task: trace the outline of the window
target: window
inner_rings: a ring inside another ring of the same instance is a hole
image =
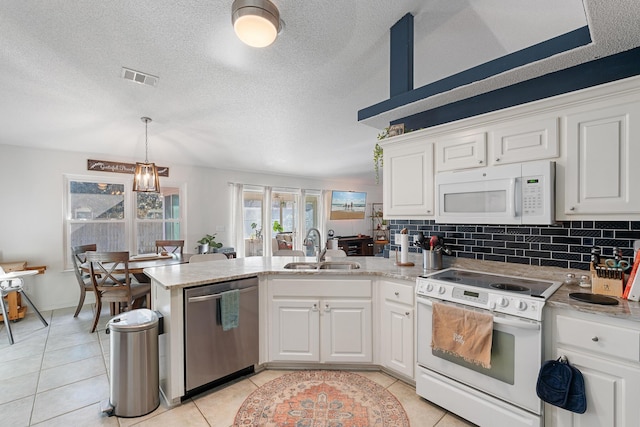
[[[263,237],[262,210],[264,197],[262,188],[245,188],[243,192],[243,234],[245,241],[245,256],[263,256]]]
[[[180,204],[179,189],[174,187],[161,187],[161,193],[134,193],[136,197],[136,235],[137,253],[150,253],[155,251],[155,241],[159,239],[164,240],[180,240]]]
[[[322,192],[318,190],[309,190],[293,188],[275,188],[251,185],[233,184],[233,232],[238,246],[245,257],[269,255],[278,250],[289,249],[299,250],[304,249],[302,239],[309,228],[320,228],[323,221],[322,208]]]
[[[106,180],[101,177],[82,177],[66,176],[65,262],[65,268],[72,268],[70,250],[74,246],[95,243],[99,251],[129,251],[133,253],[147,253],[155,251],[155,239],[179,239],[181,234],[181,207],[183,203],[180,196],[181,188],[164,186],[161,193],[134,193],[131,189],[131,180],[123,177],[112,177]]]

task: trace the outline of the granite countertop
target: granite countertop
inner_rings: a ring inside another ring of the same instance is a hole
[[[176,289],[259,275],[277,274],[284,276],[358,276],[365,275],[385,277],[413,282],[419,276],[433,272],[422,270],[422,254],[409,253],[409,261],[414,262],[414,266],[397,266],[393,259],[378,257],[357,257],[339,258],[338,261],[354,261],[359,263],[361,268],[352,270],[285,270],[284,265],[290,262],[299,261],[315,262],[315,257],[251,257],[144,269],[145,274],[151,278],[159,285],[167,289]],[[547,267],[450,257],[443,258],[443,268],[453,267],[490,273],[540,279],[561,282],[566,278],[567,273],[574,273],[578,277],[586,272],[581,270],[571,270],[554,267]],[[577,286],[563,285],[547,302],[548,306],[602,315],[640,322],[640,303],[617,298],[619,304],[614,306],[600,305],[582,302],[569,298],[569,294],[575,292],[590,293],[590,289]]]

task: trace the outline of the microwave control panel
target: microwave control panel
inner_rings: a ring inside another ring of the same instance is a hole
[[[532,176],[528,177],[522,177],[522,183],[523,193],[522,197],[523,203],[523,216],[538,216],[544,214],[544,204],[543,200],[544,192],[543,184],[544,180],[542,176]]]

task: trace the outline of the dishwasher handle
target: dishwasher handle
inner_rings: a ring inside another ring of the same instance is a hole
[[[189,297],[187,301],[189,304],[192,303],[203,302],[217,299],[221,298],[221,294],[228,291],[232,290],[234,289],[229,289],[229,290],[212,294],[200,296],[193,297]],[[240,289],[240,294],[247,292],[257,289],[257,286],[253,286],[249,287]]]

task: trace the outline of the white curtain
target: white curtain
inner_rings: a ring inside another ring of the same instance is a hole
[[[306,212],[306,200],[307,190],[302,189],[299,196],[296,215],[298,219],[296,225],[294,232],[295,232],[295,237],[293,249],[301,250],[305,251],[305,248],[303,244],[303,240],[305,236],[307,231],[305,226]]]
[[[244,203],[243,192],[244,188],[243,184],[230,184],[232,189],[231,194],[232,217],[231,220],[231,231],[237,258],[245,256],[244,222]]]
[[[273,240],[272,236],[273,226],[271,211],[272,203],[272,195],[273,191],[271,186],[264,186],[264,199],[262,216],[263,222],[263,255],[270,258],[273,254],[272,248],[273,244]]]
[[[330,208],[327,205],[331,199],[331,190],[322,190],[319,199],[319,216],[318,220],[320,225],[319,226],[319,230],[324,238],[324,245],[326,245],[327,233],[328,233],[327,220],[326,220],[328,216],[327,213]]]

